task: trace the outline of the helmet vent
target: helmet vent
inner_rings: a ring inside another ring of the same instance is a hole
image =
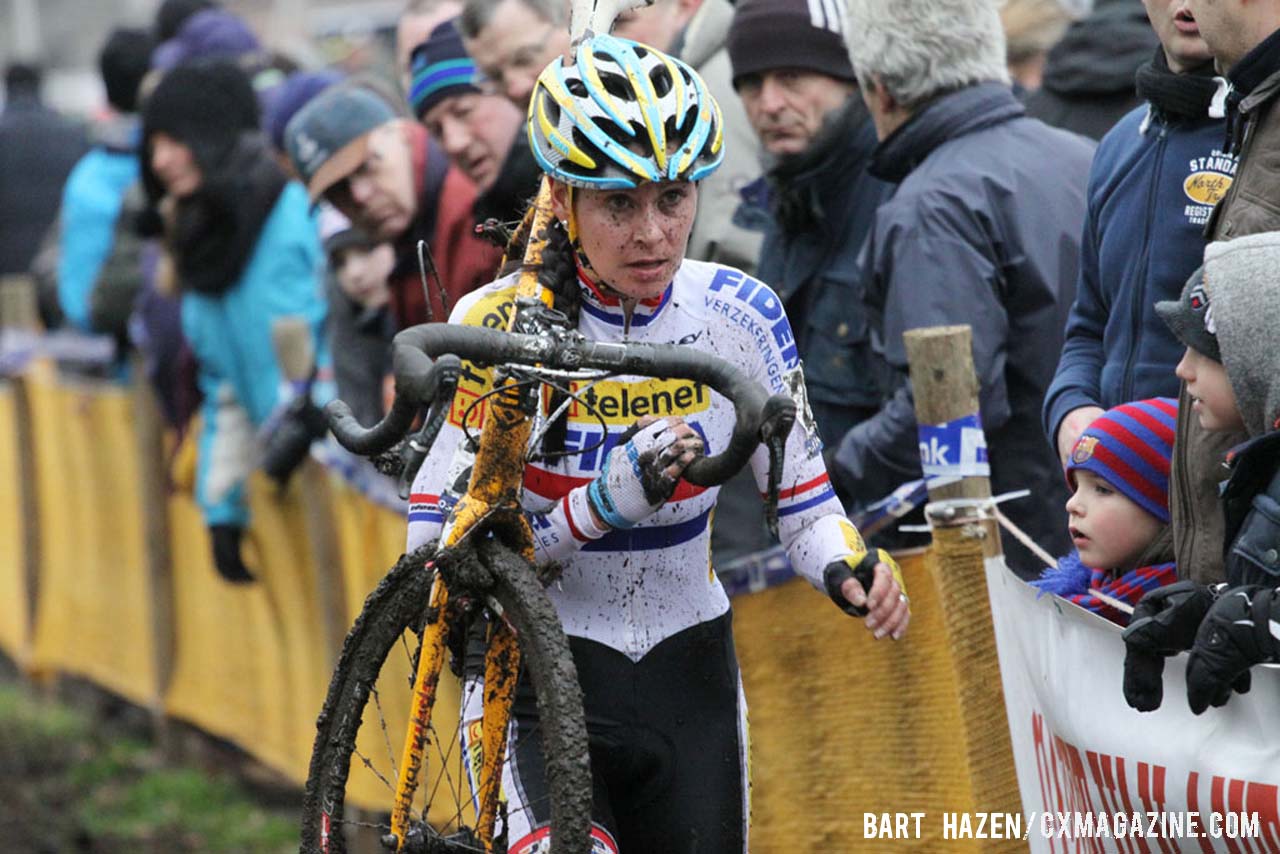
[[[599,76],[602,84],[607,92],[614,97],[623,100],[624,102],[633,100],[634,97],[631,91],[627,79],[618,74],[609,72],[601,71]]]
[[[573,96],[579,98],[584,98],[588,96],[589,92],[584,82],[580,79],[576,77],[571,77],[566,82],[566,87]]]
[[[673,82],[669,72],[665,66],[659,66],[651,70],[649,77],[658,98],[662,98],[672,91],[673,87]]]

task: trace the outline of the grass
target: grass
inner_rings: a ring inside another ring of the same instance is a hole
[[[297,815],[258,803],[252,792],[227,772],[166,765],[154,747],[139,737],[98,725],[88,715],[59,702],[34,698],[14,684],[0,684],[0,835],[6,849],[40,854],[140,852],[236,852],[270,854],[297,851]]]

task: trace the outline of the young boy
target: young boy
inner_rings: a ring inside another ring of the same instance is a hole
[[[1119,405],[1095,419],[1076,441],[1065,471],[1073,493],[1066,505],[1070,534],[1076,550],[1059,560],[1057,568],[1047,570],[1033,585],[1068,599],[1123,626],[1129,617],[1088,592],[1096,589],[1110,598],[1134,604],[1146,593],[1176,580],[1169,534],[1168,479],[1177,415],[1177,401],[1167,397]]]
[[[1228,583],[1211,588],[1182,581],[1141,601],[1125,637],[1131,655],[1168,655],[1191,648],[1187,669],[1188,702],[1194,714],[1226,703],[1233,690],[1248,691],[1250,666],[1280,659],[1280,536],[1280,351],[1276,346],[1280,330],[1280,232],[1269,232],[1207,246],[1204,266],[1190,279],[1179,301],[1157,303],[1156,311],[1188,349],[1175,370],[1186,386],[1202,429],[1213,431],[1245,429],[1250,439],[1227,454],[1226,481],[1221,489],[1226,524],[1225,565]],[[1130,661],[1126,658],[1126,698],[1138,709],[1135,699],[1159,705],[1158,668],[1154,697],[1130,696]]]

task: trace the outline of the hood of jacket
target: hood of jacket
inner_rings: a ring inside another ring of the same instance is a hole
[[[1280,284],[1275,277],[1275,271],[1280,265],[1280,232],[1266,232],[1208,245],[1205,254],[1205,282],[1222,357],[1246,429],[1250,436],[1258,436],[1276,429],[1280,411],[1280,349],[1274,345],[1275,330],[1280,329]]]
[[[869,169],[873,176],[898,184],[943,143],[965,134],[1023,116],[1026,111],[1007,85],[999,83],[981,83],[940,97],[924,106],[875,149]]]
[[[734,6],[727,0],[705,0],[678,38],[678,49],[674,51],[675,55],[697,70],[716,53],[725,47],[728,33],[734,14]]]
[[[1133,91],[1135,71],[1145,63],[1159,43],[1141,4],[1125,0],[1099,0],[1089,16],[1072,24],[1062,38],[1050,51],[1046,59],[1043,77],[1043,88],[1060,95],[1077,96]]]

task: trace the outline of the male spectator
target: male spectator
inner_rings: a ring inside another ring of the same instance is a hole
[[[744,0],[734,18],[728,40],[734,84],[754,128],[773,163],[763,182],[746,193],[749,198],[763,197],[754,206],[768,208],[758,275],[782,297],[804,365],[807,391],[822,440],[836,444],[849,429],[876,413],[881,397],[873,376],[877,359],[871,351],[857,265],[858,254],[869,233],[877,207],[893,188],[866,173],[876,141],[875,128],[860,97],[843,35],[844,17],[832,16],[815,25],[805,0]],[[740,219],[758,214],[745,208]]]
[[[1215,59],[1217,69],[1225,74],[1225,103],[1229,131],[1226,153],[1240,157],[1234,182],[1214,210],[1206,228],[1207,239],[1218,241],[1280,229],[1280,167],[1272,154],[1280,145],[1280,111],[1275,108],[1280,95],[1280,1],[1270,0],[1187,0],[1186,7]],[[1207,432],[1200,427],[1184,385],[1181,393],[1177,435],[1171,473],[1171,505],[1175,549],[1180,577],[1208,583],[1223,582],[1224,524],[1217,486],[1225,474],[1222,464],[1226,451],[1245,440],[1245,434],[1233,431]]]
[[[1032,496],[1007,505],[1007,515],[1052,554],[1068,551],[1062,514],[1066,493],[1062,469],[1037,428],[1044,391],[1051,379],[1075,285],[1092,142],[1028,118],[1009,88],[1003,32],[995,5],[987,0],[852,0],[850,6],[851,60],[881,142],[872,155],[871,173],[899,185],[894,196],[880,205],[864,257],[864,281],[873,315],[872,332],[894,373],[880,412],[847,432],[834,455],[834,475],[857,502],[871,502],[921,474],[921,460],[902,333],[911,328],[961,324],[971,325],[982,421],[988,445],[993,492],[1029,489]],[[1014,542],[1005,543],[1010,566],[1024,575],[1038,574],[1036,561]]]
[[[524,115],[503,95],[482,92],[476,83],[477,68],[466,52],[454,18],[439,24],[427,40],[413,52],[410,98],[412,109],[457,167],[474,182],[479,193],[473,209],[477,223],[492,218],[505,223],[520,220],[537,191],[542,173],[528,145]]]
[[[467,51],[474,59],[488,86],[494,91],[504,95],[525,113],[537,78],[549,62],[567,53],[570,43],[568,30],[570,4],[564,0],[467,0],[459,22]]]
[[[1041,88],[1048,52],[1064,34],[1071,20],[1066,8],[1057,0],[1009,0],[999,9],[1006,38],[1006,58],[1015,93],[1022,99]]]
[[[324,197],[373,240],[393,242],[398,260],[390,278],[392,306],[399,328],[431,320],[444,321],[457,298],[492,279],[501,253],[473,234],[472,209],[476,193],[474,184],[448,162],[447,156],[429,141],[426,129],[409,119],[398,117],[386,101],[365,88],[341,84],[324,91],[292,117],[285,130],[286,145],[297,172],[305,182],[313,203]],[[431,247],[442,281],[430,283],[430,304],[423,288],[416,245],[422,239]],[[449,307],[440,300],[440,288],[447,292]]]
[[[124,232],[116,227],[126,193],[139,179],[138,145],[141,126],[137,115],[138,89],[147,72],[154,43],[148,31],[118,28],[109,37],[99,55],[99,66],[112,113],[95,127],[95,145],[71,171],[63,191],[57,277],[58,302],[67,320],[78,329],[114,333],[123,340],[132,297],[141,279],[140,263],[123,275],[98,282],[99,274],[115,248],[116,235]]]
[[[408,101],[412,82],[411,58],[415,49],[424,42],[441,23],[457,17],[462,10],[462,3],[457,0],[408,0],[397,24],[395,39],[395,52],[397,79],[404,97]]]
[[[1053,125],[1080,133],[1097,140],[1107,133],[1119,119],[1141,102],[1134,88],[1134,74],[1159,45],[1139,4],[1130,0],[1098,0],[1089,16],[1072,24],[1062,39],[1049,51],[1045,64],[1041,87],[1026,99],[1027,114]]]
[[[46,231],[56,217],[63,185],[69,172],[88,147],[84,131],[45,105],[40,94],[42,76],[39,68],[31,64],[13,63],[5,71],[5,109],[0,115],[0,275],[27,272]]]
[[[761,252],[761,234],[734,223],[733,214],[740,201],[740,191],[762,175],[761,150],[741,101],[735,95],[732,84],[733,72],[727,42],[735,12],[729,0],[655,0],[653,5],[623,13],[615,25],[613,34],[649,45],[684,61],[698,72],[721,107],[726,154],[722,166],[700,184],[698,210],[686,255],[693,259],[713,261],[754,271]]]
[[[1176,396],[1179,383],[1173,372],[1184,348],[1153,311],[1156,300],[1176,300],[1186,280],[1200,264],[1204,250],[1203,230],[1213,205],[1231,184],[1236,161],[1223,153],[1223,121],[1208,116],[1216,88],[1210,51],[1179,0],[1144,0],[1150,21],[1161,43],[1152,60],[1138,72],[1138,92],[1148,103],[1132,111],[1104,138],[1096,154],[1091,172],[1079,283],[1056,376],[1045,397],[1044,424],[1064,466],[1078,437],[1102,411],[1133,400]]]

